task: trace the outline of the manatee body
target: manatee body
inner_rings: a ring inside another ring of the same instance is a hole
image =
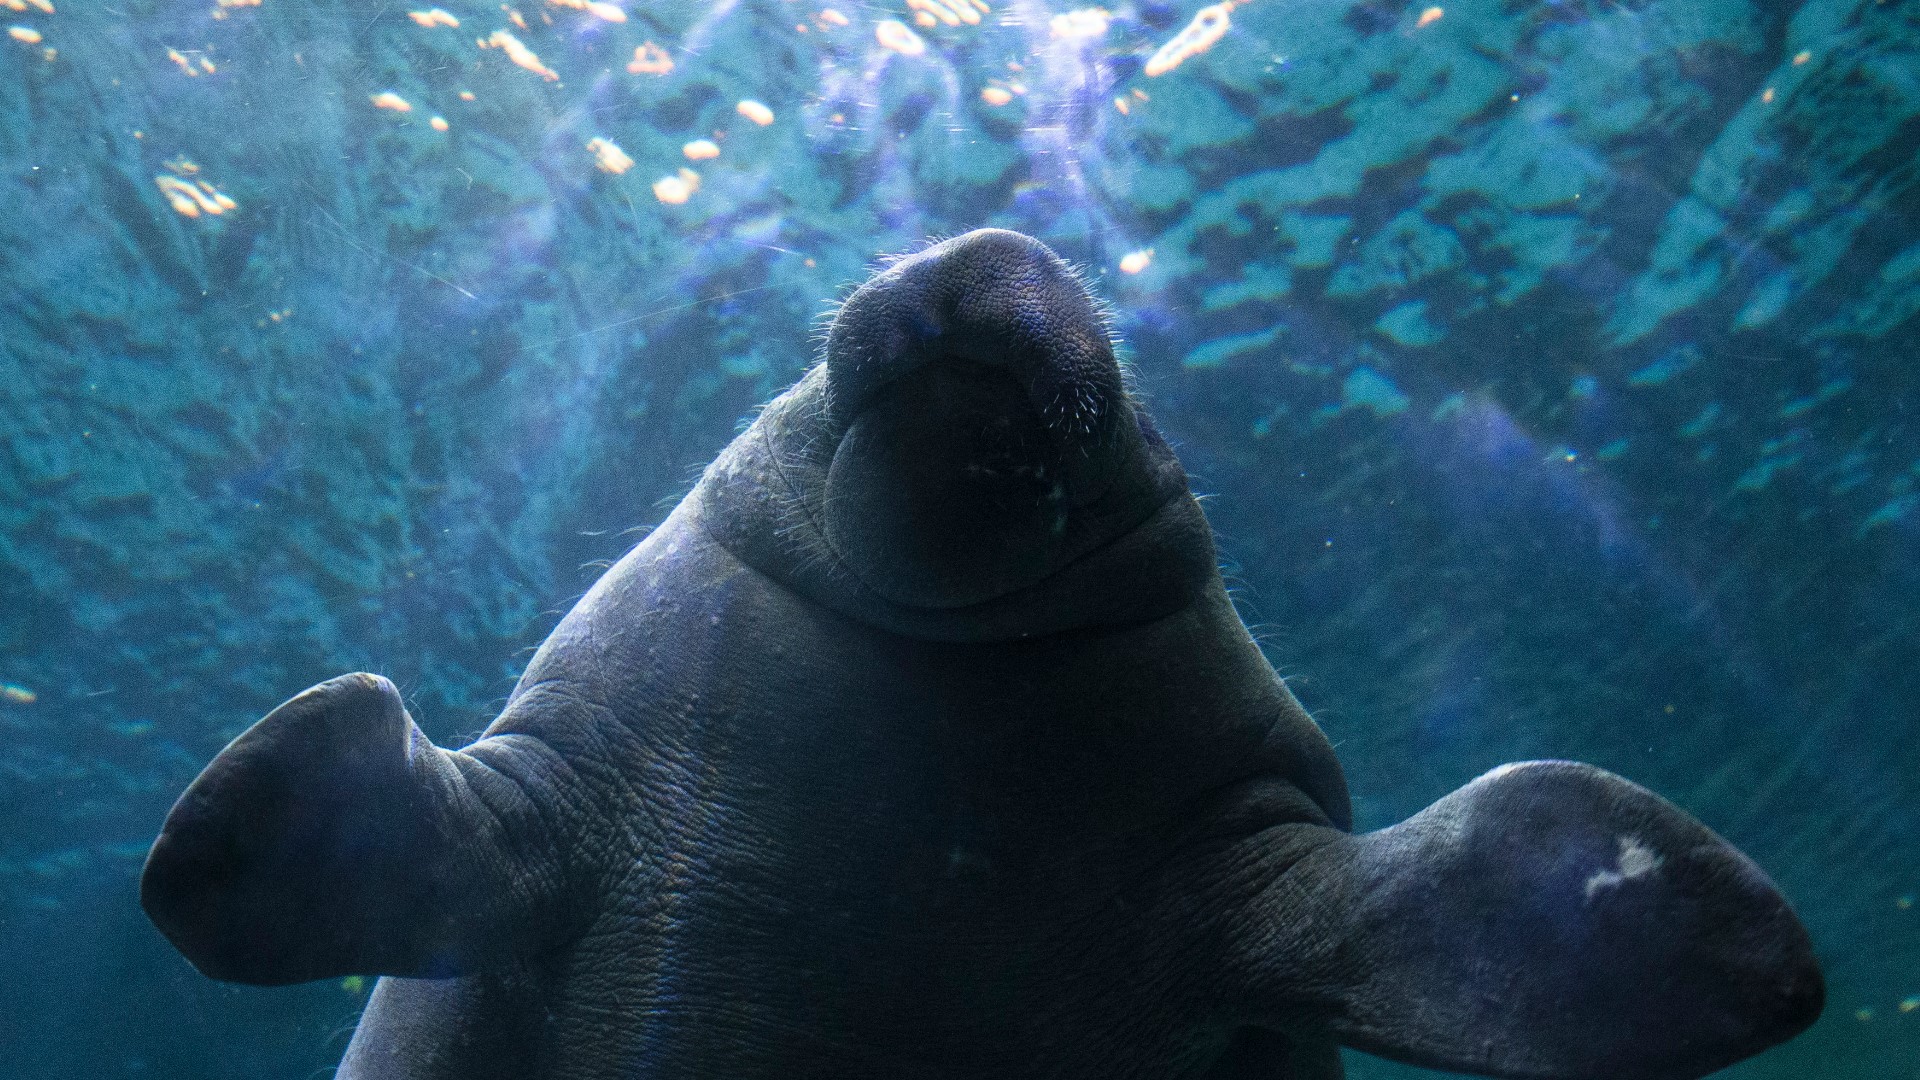
[[[338,1075],[349,1080],[436,1078],[1180,1077],[1338,1078],[1341,1044],[1417,1064],[1496,1076],[1617,1080],[1698,1077],[1794,1035],[1818,1015],[1824,993],[1807,935],[1756,866],[1687,814],[1622,778],[1582,764],[1540,761],[1495,769],[1394,828],[1353,836],[1345,781],[1329,744],[1257,650],[1222,589],[1209,530],[1175,456],[1125,389],[1099,312],[1066,266],[1036,240],[989,229],[894,262],[854,294],[832,323],[825,359],[732,443],[668,520],[606,574],[554,631],[483,738],[456,752],[431,745],[384,678],[344,675],[293,697],[224,749],[173,808],[143,872],[142,903],[158,927],[208,976],[257,985],[382,974]]]

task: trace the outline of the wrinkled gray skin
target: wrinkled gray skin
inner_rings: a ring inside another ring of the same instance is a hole
[[[155,923],[208,976],[267,985],[353,974],[384,974],[346,1055],[341,1078],[1248,1078],[1322,1080],[1340,1076],[1339,1044],[1419,1064],[1498,1076],[1608,1080],[1697,1077],[1792,1036],[1819,1014],[1823,985],[1804,930],[1761,871],[1699,823],[1643,789],[1584,764],[1537,762],[1496,769],[1394,828],[1354,837],[1344,779],[1328,743],[1262,657],[1222,590],[1210,534],[1175,456],[1125,390],[1097,309],[1064,265],[1035,240],[981,230],[892,264],[851,297],[832,326],[827,358],[726,449],[668,521],[605,575],[544,644],[486,736],[459,752],[432,747],[384,678],[348,674],[294,697],[226,748],[173,809],[146,865],[142,901]]]

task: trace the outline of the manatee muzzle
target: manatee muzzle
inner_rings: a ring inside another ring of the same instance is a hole
[[[882,388],[930,364],[963,360],[1005,372],[1021,389],[1049,429],[1068,436],[1089,437],[1111,422],[1125,395],[1106,326],[1089,294],[1066,263],[1038,240],[1007,230],[982,228],[896,261],[855,292],[837,315],[830,329],[827,350],[831,403],[838,419],[849,423]]]
[[[837,554],[864,583],[894,604],[958,609],[1034,584],[1088,546],[1100,511],[1137,452],[1139,436],[1105,324],[1092,298],[1068,266],[1039,241],[1005,230],[978,230],[895,262],[855,292],[834,319],[827,345],[828,409],[842,437],[827,477],[825,534]]]

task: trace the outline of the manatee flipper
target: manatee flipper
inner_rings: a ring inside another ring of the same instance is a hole
[[[1282,1031],[1327,1034],[1354,1048],[1422,1067],[1536,1080],[1692,1080],[1787,1039],[1813,1023],[1825,995],[1810,940],[1784,899],[1755,865],[1696,820],[1653,794],[1601,769],[1567,762],[1534,762],[1495,769],[1397,826],[1357,837],[1302,825],[1277,843],[1300,856],[1241,911],[1235,962],[1259,1021]]]
[[[149,855],[141,879],[141,903],[152,921],[199,970],[215,979],[274,986],[348,974],[442,977],[473,971],[516,950],[541,931],[560,879],[558,848],[527,789],[548,782],[556,755],[537,740],[514,735],[489,738],[459,753],[436,748],[414,724],[392,683],[378,676],[352,673],[315,686],[278,707],[227,746],[177,801]]]

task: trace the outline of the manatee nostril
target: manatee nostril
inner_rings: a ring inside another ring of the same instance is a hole
[[[985,229],[954,238],[898,261],[857,290],[839,312],[828,334],[827,363],[831,408],[844,425],[869,404],[879,390],[928,364],[961,360],[1011,372],[1049,431],[1070,440],[1089,438],[1109,427],[1124,392],[1104,321],[1090,295],[1067,264],[1039,241],[1007,230]]]

